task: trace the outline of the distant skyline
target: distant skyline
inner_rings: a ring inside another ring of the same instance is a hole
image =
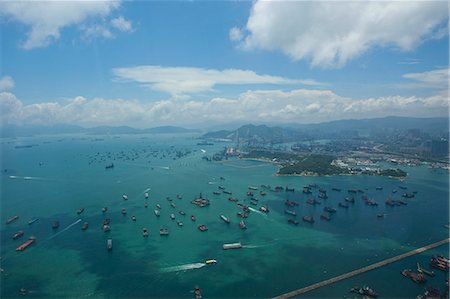
[[[51,125],[61,123],[85,126],[124,125],[141,128],[169,125],[193,127],[237,123],[312,123],[351,118],[368,118],[389,116],[440,117],[449,116],[449,36],[448,32],[449,10],[447,1],[432,2],[428,1],[365,2],[249,1],[198,2],[128,1],[0,1],[0,17],[2,52],[0,62],[0,102],[1,124]]]

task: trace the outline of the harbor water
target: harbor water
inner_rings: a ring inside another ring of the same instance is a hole
[[[404,181],[378,176],[336,176],[324,177],[276,176],[277,167],[266,162],[231,159],[223,162],[210,162],[201,157],[214,154],[230,144],[199,145],[194,134],[103,136],[67,135],[1,139],[1,298],[21,297],[19,289],[26,288],[30,298],[192,298],[195,285],[201,287],[203,298],[268,298],[315,283],[449,237],[449,180],[448,172],[421,166],[397,166],[409,173]],[[449,274],[429,267],[430,256],[437,253],[448,256],[449,244],[309,293],[303,297],[328,298],[354,297],[348,290],[355,285],[369,285],[383,298],[414,298],[429,286],[443,289]],[[437,273],[423,285],[417,284],[399,274],[405,268],[416,269],[416,262]],[[238,227],[240,206],[228,199],[231,195],[251,207],[244,231]],[[288,224],[285,203],[286,199],[300,203],[294,208],[299,225]],[[407,205],[391,207],[385,204],[386,198],[402,199],[402,193],[417,191],[414,198],[406,199]],[[327,189],[328,199],[321,199],[321,204],[311,206],[305,202],[311,196],[318,198],[319,188]],[[190,202],[201,194],[210,200],[210,206],[200,208]],[[325,206],[335,207],[338,211],[327,221],[319,218]],[[261,184],[294,188],[295,192],[262,190]],[[16,252],[16,248],[32,235],[37,240],[23,252]],[[249,205],[248,186],[258,187],[254,192],[259,205]],[[347,209],[337,207],[348,196],[355,196],[355,203]],[[222,244],[241,242],[242,249],[223,250]],[[364,193],[377,202],[379,206],[367,206],[362,198]],[[303,185],[318,184],[310,195],[302,193]],[[104,218],[111,220],[109,233],[101,230]],[[316,221],[312,224],[302,221],[302,216],[313,216]],[[169,236],[159,236],[159,228],[169,228]],[[154,213],[156,203],[161,205],[161,217],[156,217]],[[221,191],[220,186],[233,193],[216,195],[212,191]],[[13,241],[12,236],[20,229],[25,235]],[[113,239],[113,249],[108,252],[106,245],[109,238]],[[196,227],[204,223],[209,230],[203,233]],[[271,212],[265,213],[258,210],[263,205],[267,205]],[[9,224],[5,221],[17,214],[19,219]],[[143,227],[149,228],[149,237],[142,237]],[[205,265],[207,259],[217,259],[217,264]],[[58,229],[51,229],[55,219],[61,223]],[[357,194],[348,194],[347,189],[361,189]],[[220,219],[221,213],[231,220],[229,224]],[[85,221],[90,224],[87,230],[80,229]],[[31,218],[40,218],[34,224],[27,224]],[[84,213],[76,214],[79,208],[85,208]],[[170,213],[175,213],[176,221],[170,218]],[[108,207],[107,213],[102,213],[102,207]],[[196,221],[191,221],[190,215],[195,215]],[[260,190],[268,193],[261,197]],[[184,226],[176,225],[180,219]],[[112,162],[115,167],[106,169]]]

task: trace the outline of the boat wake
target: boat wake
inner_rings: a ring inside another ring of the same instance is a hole
[[[192,264],[187,264],[163,268],[162,267],[161,272],[167,273],[172,272],[186,271],[187,270],[199,269],[207,265],[204,263],[190,263]]]
[[[59,232],[47,239],[48,240],[50,240],[54,238],[62,233],[66,231],[83,220],[79,219],[78,220],[71,224],[66,227],[66,228]]]
[[[252,211],[262,215],[266,216],[268,215],[264,213],[251,207],[247,207]]]

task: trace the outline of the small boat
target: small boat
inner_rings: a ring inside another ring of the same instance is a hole
[[[60,224],[59,221],[55,220],[54,222],[53,220],[52,227],[54,229],[55,229],[59,228]]]
[[[131,217],[132,221],[136,221],[136,217],[134,215]]]
[[[202,297],[201,291],[199,287],[197,285],[194,290],[195,299],[201,299]]]
[[[294,216],[296,216],[297,215],[295,211],[290,210],[286,209],[284,212],[287,214]]]
[[[239,227],[242,229],[246,229],[247,228],[245,222],[244,221],[240,221],[239,223]]]
[[[160,232],[160,235],[165,235],[165,236],[169,235],[169,230],[166,228],[161,228],[159,232]]]
[[[107,250],[110,251],[112,250],[113,246],[112,240],[110,237],[107,241]]]
[[[10,218],[6,221],[6,224],[9,224],[18,219],[19,217],[20,216],[16,215]]]
[[[20,294],[25,296],[26,295],[30,293],[30,291],[24,288],[21,288],[19,291]]]
[[[89,226],[88,222],[84,222],[81,229],[83,230],[87,230],[87,229]]]
[[[248,189],[251,190],[258,190],[258,188],[253,186],[248,186]]]
[[[223,189],[223,193],[226,194],[231,195],[232,193],[232,192],[224,190]]]
[[[170,213],[170,217],[173,221],[175,219],[175,215],[172,213],[171,215]]]
[[[108,224],[104,224],[102,229],[103,229],[104,232],[109,232],[111,230],[109,225]]]
[[[144,205],[145,208],[149,207],[148,206],[148,202],[145,202]]]
[[[302,220],[309,223],[313,223],[315,222],[313,217],[311,216],[303,216]]]
[[[295,219],[289,218],[288,221],[288,223],[295,224],[293,225],[298,225],[299,223],[300,222]]]
[[[263,205],[265,206],[262,206],[258,209],[262,212],[267,213],[269,212],[269,209],[267,205]]]
[[[249,191],[246,193],[246,195],[251,197],[254,196],[254,193]]]
[[[213,265],[217,263],[217,260],[213,259],[209,259],[211,260],[206,260],[205,263],[207,265]]]
[[[191,220],[195,222],[196,221],[196,217],[193,215],[190,216]]]
[[[183,226],[183,222],[181,221],[177,221],[178,226]]]
[[[385,216],[385,214],[377,214],[377,218],[384,218]]]
[[[321,217],[319,218],[329,221],[331,220],[330,214],[329,216],[329,213],[325,213],[327,212],[323,213],[319,216]]]
[[[233,249],[238,249],[242,248],[242,244],[239,242],[235,243],[233,243],[223,244],[223,248],[224,250]]]
[[[263,196],[265,196],[267,193],[263,191],[260,191],[260,195]]]
[[[124,194],[123,196],[122,194],[122,198],[125,200],[128,200],[128,196]]]
[[[382,187],[376,187],[376,190],[382,190],[384,188]]]
[[[121,213],[124,215],[127,213],[125,208],[122,208]]]
[[[236,202],[239,200],[237,198],[233,197],[229,197],[228,200],[231,201]]]
[[[237,212],[237,215],[242,218],[247,218],[248,216],[249,215],[244,212]]]
[[[347,204],[343,203],[339,202],[341,203],[338,203],[338,206],[344,208],[349,208],[349,206]]]
[[[203,232],[207,231],[208,229],[206,225],[202,224],[198,226],[198,229]]]
[[[103,207],[102,209],[102,213],[103,213],[107,212],[108,208],[107,207]]]
[[[182,199],[182,196],[179,194],[177,194],[176,197],[178,199]]]
[[[77,210],[77,214],[80,214],[84,212],[84,208],[81,208]]]
[[[160,211],[156,209],[155,208],[154,212],[157,217],[161,216],[160,215]]]
[[[213,191],[213,194],[216,195],[220,195],[221,193],[217,191]]]
[[[180,210],[179,213],[180,215],[184,216],[187,214],[182,210]]]
[[[31,225],[40,219],[38,218],[32,218],[32,219],[28,221],[28,225]]]
[[[338,211],[334,208],[332,207],[327,206],[329,207],[324,207],[323,211],[324,209],[324,211],[330,213],[334,213]]]
[[[143,235],[144,237],[148,237],[149,233],[147,228],[143,228]]]
[[[15,240],[16,239],[17,239],[23,235],[24,235],[24,232],[21,230],[20,230],[14,234],[12,238]]]
[[[332,192],[333,191],[341,192],[341,189],[339,188],[332,188]]]
[[[224,187],[220,185],[219,184],[218,189],[225,190],[225,187]]]
[[[362,295],[373,298],[377,298],[378,296],[378,295],[374,290],[367,286],[360,287],[356,286],[351,289],[350,292],[356,293],[360,295]]]
[[[420,273],[425,274],[429,276],[434,277],[435,275],[434,271],[429,271],[421,267],[419,263],[417,261],[417,271]]]
[[[156,204],[156,208],[158,209],[162,209],[161,208],[160,204]]]
[[[149,197],[149,194],[146,192],[145,191],[144,196],[146,199]]]
[[[171,203],[170,205],[172,208],[176,208],[176,207],[175,203]]]
[[[226,216],[222,215],[220,215],[220,217],[224,222],[229,223],[230,223],[230,221]]]
[[[354,203],[355,201],[354,197],[346,197],[345,200],[347,202]]]
[[[33,243],[35,242],[36,238],[32,236],[33,237],[31,237],[26,241],[20,245],[20,246],[16,248],[16,251],[22,251],[24,250]]]

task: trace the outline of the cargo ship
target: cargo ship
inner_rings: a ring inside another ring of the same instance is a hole
[[[6,224],[9,224],[18,219],[19,217],[20,216],[16,215],[10,218],[6,221]]]
[[[16,251],[22,251],[24,250],[33,243],[35,242],[36,238],[32,236],[33,237],[31,237],[26,241],[18,247],[17,246]]]
[[[401,274],[404,276],[411,279],[413,282],[418,283],[424,283],[426,282],[426,278],[424,274],[414,272],[414,271],[410,269],[406,269],[401,272]]]
[[[240,242],[236,242],[238,243],[233,243],[223,244],[223,248],[224,250],[233,249],[238,249],[242,248],[242,246]]]
[[[32,219],[28,221],[28,225],[31,225],[40,219],[38,218],[32,218]]]
[[[298,225],[299,223],[300,222],[295,219],[289,218],[288,221],[288,223],[295,224],[293,225]]]
[[[363,295],[372,298],[377,298],[378,296],[378,295],[374,290],[367,286],[360,287],[356,286],[357,287],[354,287],[349,291],[360,295]]]

